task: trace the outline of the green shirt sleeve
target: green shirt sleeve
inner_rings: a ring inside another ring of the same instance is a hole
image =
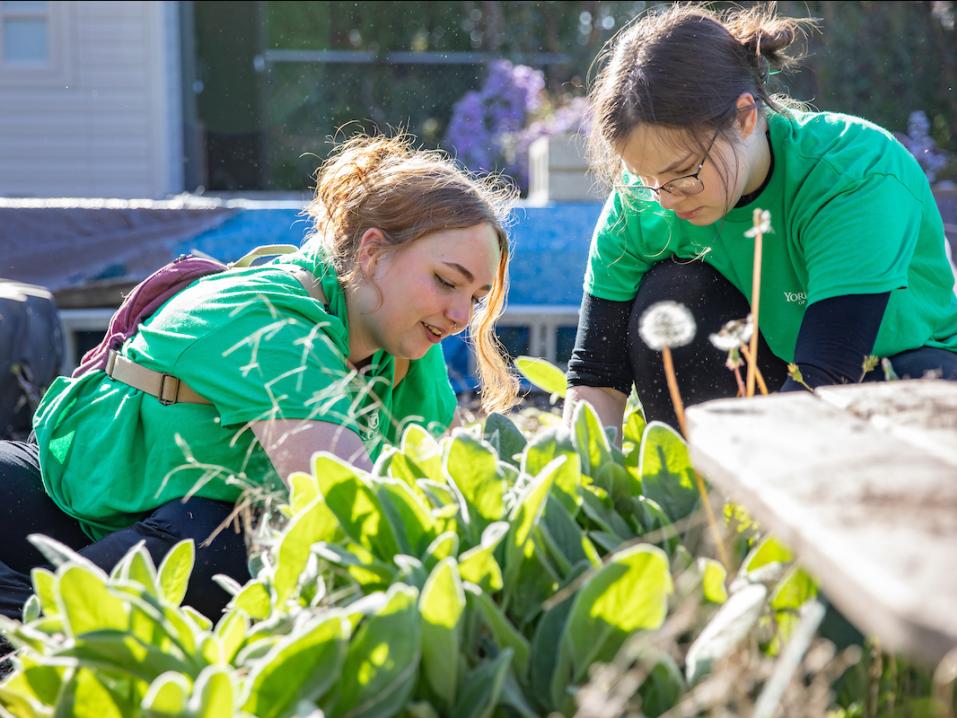
[[[923,210],[921,202],[895,177],[881,174],[868,176],[850,186],[846,186],[825,201],[807,222],[801,236],[808,276],[808,304],[846,294],[866,294],[887,292],[908,286],[908,269],[920,235]]]
[[[584,282],[584,290],[593,296],[612,301],[628,301],[634,298],[642,277],[659,257],[652,262],[641,253],[642,226],[638,216],[643,210],[654,211],[637,201],[626,201],[617,190],[611,193],[599,218],[591,243]]]

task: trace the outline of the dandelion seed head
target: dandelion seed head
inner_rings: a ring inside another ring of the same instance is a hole
[[[715,348],[721,351],[731,351],[736,349],[742,344],[747,344],[750,340],[753,330],[753,317],[750,315],[742,319],[732,320],[724,324],[718,332],[709,335],[709,339]]]
[[[759,234],[763,235],[773,232],[771,225],[771,216],[769,210],[755,210],[755,222],[753,227],[745,232],[745,236],[749,238],[754,238]]]
[[[666,346],[674,348],[688,345],[693,339],[696,332],[696,325],[692,314],[685,305],[671,301],[664,301],[653,304],[642,315],[639,322],[639,334],[644,342],[651,348],[657,351],[663,350]]]

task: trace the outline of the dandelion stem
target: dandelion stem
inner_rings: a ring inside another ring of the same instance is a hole
[[[753,363],[754,367],[755,377],[759,389],[764,397],[769,394],[763,375],[758,366],[756,359]],[[751,353],[746,345],[742,344],[741,349],[742,353],[747,361],[751,364]],[[751,394],[753,396],[753,388]]]
[[[666,379],[681,433],[687,439],[688,434],[683,403],[678,388],[670,347],[666,343],[662,350],[663,361],[666,375]]]
[[[707,490],[698,472],[692,466],[691,471],[705,511],[707,520],[713,536],[720,560],[727,570],[731,569],[730,557],[727,551],[712,508]],[[682,436],[688,441],[688,432],[683,403],[678,388],[671,351],[669,345],[665,344],[662,349],[663,362],[668,386]]]
[[[763,234],[761,230],[762,222],[762,213],[761,209],[755,209],[753,215],[755,234],[752,293],[751,301],[753,328],[750,344],[750,356],[748,357],[747,386],[746,397],[751,398],[754,394],[758,351],[759,313],[762,257]]]
[[[737,397],[744,397],[746,392],[745,385],[743,379],[741,375],[740,368],[736,366],[733,370],[735,377],[737,383],[738,389]]]

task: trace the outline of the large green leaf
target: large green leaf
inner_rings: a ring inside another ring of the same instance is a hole
[[[184,540],[177,543],[165,556],[158,571],[157,582],[162,598],[171,605],[178,606],[183,602],[188,586],[188,581],[193,569],[195,558],[195,548],[192,540]]]
[[[124,557],[118,562],[111,573],[111,581],[115,578],[122,581],[130,581],[141,586],[154,596],[158,595],[159,590],[157,580],[157,572],[152,560],[145,547],[145,542],[141,541],[128,551]]]
[[[412,423],[406,427],[401,440],[401,453],[421,469],[424,477],[437,482],[444,482],[445,478],[442,466],[442,454],[440,446],[431,434],[420,425]]]
[[[335,515],[344,532],[356,543],[372,551],[380,559],[391,562],[393,556],[401,552],[393,529],[385,514],[373,489],[356,472],[354,468],[336,456],[326,452],[319,452],[313,455],[313,473],[317,478],[327,505]]]
[[[564,685],[568,680],[577,683],[585,676],[590,665],[596,661],[607,661],[613,658],[629,634],[640,629],[656,629],[663,623],[667,609],[667,599],[673,588],[666,554],[655,546],[638,545],[613,554],[602,568],[588,579],[577,595],[564,630],[558,664],[553,680],[553,699],[556,705],[561,705]]]
[[[299,701],[316,701],[334,684],[341,679],[340,670],[345,656],[350,627],[348,620],[339,612],[325,613],[320,619],[291,634],[270,650],[267,656],[258,663],[248,679],[248,692],[242,709],[260,718],[277,718],[291,715]]]
[[[485,661],[467,675],[465,681],[465,686],[451,715],[457,718],[490,718],[499,702],[511,661],[511,650],[505,649],[492,660]]]
[[[562,578],[567,577],[573,566],[583,561],[595,565],[600,565],[600,560],[590,541],[556,495],[555,490],[547,498],[543,516],[539,524],[539,529],[549,556],[560,571]]]
[[[28,653],[18,654],[19,669],[0,683],[0,704],[15,716],[27,716],[40,714],[46,706],[51,706],[55,703],[63,685],[63,681],[68,669],[64,666],[54,666],[41,664]]]
[[[652,718],[659,716],[674,707],[686,692],[687,688],[680,669],[670,655],[662,653],[656,656],[657,660],[653,665],[640,689],[642,714]],[[641,660],[646,666],[653,661],[645,658]]]
[[[743,563],[742,568],[743,573],[750,574],[772,564],[788,564],[793,561],[793,553],[782,543],[774,537],[767,536],[750,552]]]
[[[495,592],[503,588],[503,579],[500,566],[495,557],[495,551],[508,532],[510,525],[506,522],[496,522],[489,525],[483,532],[480,545],[474,547],[463,553],[459,558],[459,571],[463,579],[477,585],[487,592]]]
[[[291,516],[295,516],[311,504],[320,494],[319,485],[316,477],[307,472],[298,471],[291,473],[287,480],[290,487],[290,504]]]
[[[422,644],[421,648],[423,675],[440,702],[446,709],[450,709],[454,704],[458,682],[459,649],[462,617],[466,604],[464,591],[454,558],[448,558],[441,561],[431,573],[422,590],[419,601],[419,609],[422,619]]]
[[[461,512],[468,528],[468,546],[477,544],[485,527],[489,524],[503,519],[505,514],[504,498],[508,485],[498,474],[498,459],[493,449],[487,442],[473,438],[465,433],[458,433],[452,440],[445,458],[445,469],[449,483],[455,487],[464,503]]]
[[[556,472],[554,482],[555,489],[554,493],[573,517],[577,515],[582,500],[580,494],[582,482],[582,467],[581,460],[572,441],[564,430],[552,429],[537,435],[530,441],[522,455],[521,468],[524,473],[531,476],[536,476],[552,461],[560,456],[566,456],[567,460]]]
[[[446,558],[458,556],[459,547],[459,539],[458,534],[450,531],[438,535],[429,545],[426,549],[423,555],[422,562],[426,570],[431,571],[438,562]]]
[[[537,626],[532,641],[529,680],[532,695],[544,713],[560,707],[551,701],[552,683],[559,656],[564,629],[576,595],[570,593],[569,596],[546,611],[542,616]]]
[[[506,542],[505,573],[506,604],[509,596],[522,589],[518,580],[523,563],[532,556],[534,549],[532,534],[541,518],[549,492],[553,485],[556,473],[567,460],[566,456],[560,456],[548,464],[527,486],[511,516],[511,527]]]
[[[526,438],[510,419],[498,413],[492,413],[486,418],[483,431],[483,437],[497,452],[500,458],[505,461],[517,466],[516,456],[521,454],[527,443]]]
[[[306,568],[313,544],[322,541],[330,541],[335,537],[338,521],[322,497],[317,495],[310,504],[295,515],[282,534],[277,553],[273,584],[276,605],[280,607],[295,594],[302,574]]]
[[[217,718],[236,715],[237,689],[236,680],[229,670],[221,666],[209,666],[198,677],[190,707],[195,718]]]
[[[408,586],[397,584],[390,588],[385,606],[363,621],[350,644],[342,673],[349,680],[341,680],[322,706],[325,714],[331,718],[384,718],[395,715],[402,709],[412,692],[419,669],[421,639],[420,634],[421,621],[417,610],[417,592]]]
[[[322,559],[341,568],[365,591],[369,591],[387,588],[393,581],[397,574],[395,561],[388,563],[379,560],[368,550],[357,544],[350,543],[347,548],[332,544],[320,544],[313,546],[313,551]]]
[[[56,597],[58,590],[58,580],[55,574],[47,569],[38,567],[31,570],[31,574],[32,582],[37,596],[40,602],[43,614],[47,616],[54,616],[59,614],[60,610]]]
[[[769,647],[769,653],[775,655],[787,644],[793,631],[800,620],[800,610],[805,603],[815,598],[818,592],[817,583],[809,574],[799,567],[793,567],[778,584],[770,596],[770,607],[774,611],[775,627],[775,634]]]
[[[191,691],[191,681],[182,674],[172,671],[160,675],[152,683],[143,700],[141,707],[145,712],[147,718],[175,718],[187,712],[187,705]]]
[[[582,511],[589,520],[597,526],[599,530],[619,539],[618,543],[634,537],[635,533],[629,525],[615,510],[610,499],[604,490],[596,486],[587,486],[582,489],[581,495],[582,501]]]
[[[531,383],[554,397],[565,398],[567,391],[567,380],[564,373],[559,368],[542,358],[523,356],[515,358],[515,365],[519,372]]]
[[[127,696],[121,696],[114,693],[95,671],[87,667],[79,667],[64,687],[58,699],[53,718],[122,718],[132,714],[136,707]]]
[[[530,652],[530,647],[526,638],[518,631],[492,599],[475,585],[466,584],[466,590],[469,604],[478,614],[500,648],[508,648],[514,656],[513,664],[518,675],[523,678],[527,675]]]
[[[603,465],[613,460],[609,441],[596,411],[588,402],[581,401],[575,408],[572,424],[574,444],[582,461],[582,473],[594,477]]]
[[[236,608],[223,615],[215,629],[215,635],[221,645],[221,653],[223,662],[227,664],[231,663],[245,641],[250,625],[249,616],[243,611]]]
[[[690,647],[686,657],[685,673],[689,683],[694,683],[710,672],[714,663],[732,651],[745,637],[755,624],[763,611],[767,597],[767,590],[762,584],[750,584],[735,592],[728,599],[718,610]]]
[[[418,496],[423,492],[413,482],[412,486],[402,481],[385,478],[374,479],[378,501],[391,524],[402,553],[418,557],[437,535],[435,522],[430,512],[427,500]]]
[[[705,600],[713,603],[722,604],[727,601],[728,594],[725,586],[726,578],[726,569],[721,563],[712,559],[702,557],[697,560],[697,567],[701,574],[702,580],[702,589]]]
[[[270,593],[264,582],[259,579],[253,579],[246,583],[240,592],[230,602],[229,606],[243,611],[253,619],[265,619],[269,614],[271,603]]]
[[[91,570],[85,566],[69,564],[60,569],[58,599],[61,611],[66,619],[66,628],[74,638],[87,632],[109,629],[124,630],[128,627],[129,611],[127,605],[108,590],[105,580],[101,573]]]
[[[696,486],[686,443],[676,431],[664,423],[653,421],[646,427],[640,451],[640,473],[644,494],[659,505],[672,522],[689,515],[695,508],[700,498]]]
[[[84,666],[133,675],[139,679],[150,683],[163,673],[173,671],[192,675],[193,665],[155,646],[146,644],[122,630],[101,630],[88,633],[75,639],[71,645],[56,652],[55,656],[78,658]]]

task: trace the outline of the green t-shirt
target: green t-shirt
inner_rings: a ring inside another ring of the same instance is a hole
[[[768,114],[769,130],[775,165],[768,184],[749,205],[732,209],[721,221],[697,228],[655,202],[623,197],[617,190],[609,197],[594,233],[584,284],[586,292],[606,300],[627,301],[633,299],[643,275],[653,264],[666,258],[701,259],[714,267],[751,301],[754,240],[743,235],[751,228],[754,208],[770,211],[773,233],[764,236],[759,326],[773,353],[786,362],[793,361],[797,336],[807,305],[834,296],[891,292],[873,352],[882,357],[925,346],[957,350],[957,297],[954,292],[954,276],[946,255],[943,222],[925,176],[912,155],[886,131],[866,121],[839,113]]]
[[[439,345],[411,363],[404,379],[393,389],[394,359],[380,350],[360,374],[348,367],[348,323],[343,291],[317,246],[311,243],[298,252],[263,266],[236,269],[202,278],[166,302],[123,347],[122,353],[145,367],[177,376],[212,403],[161,405],[157,399],[96,371],[77,379],[59,377],[44,397],[33,420],[40,448],[41,475],[48,494],[64,512],[76,518],[93,539],[129,525],[162,504],[189,495],[234,502],[245,487],[279,487],[279,478],[252,433],[251,422],[269,419],[310,419],[342,425],[357,433],[374,459],[385,442],[394,442],[411,420],[439,434],[451,424],[456,402]],[[275,264],[293,261],[318,276],[327,304],[312,299],[295,277]]]

